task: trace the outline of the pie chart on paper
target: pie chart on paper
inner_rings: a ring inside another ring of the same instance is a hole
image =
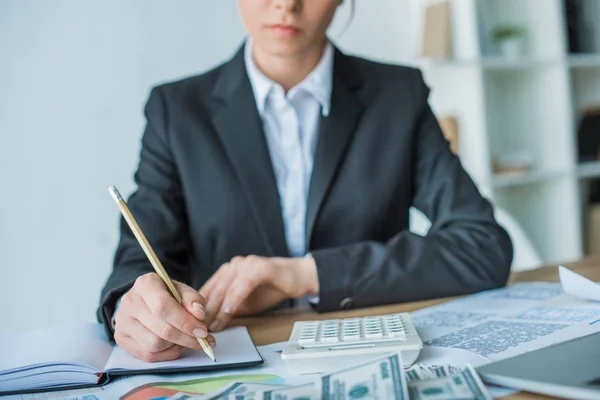
[[[211,393],[222,389],[229,384],[236,382],[256,382],[272,384],[283,384],[285,380],[277,375],[267,374],[242,374],[226,376],[196,379],[178,382],[155,382],[142,385],[128,392],[119,399],[124,400],[162,400],[181,392],[193,395],[198,395]]]

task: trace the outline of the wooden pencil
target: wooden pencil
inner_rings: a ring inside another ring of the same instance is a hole
[[[115,186],[109,187],[109,191],[125,220],[128,224],[133,233],[156,272],[161,278],[167,287],[172,296],[181,304],[182,300],[181,296],[155,253],[128,207],[126,203]],[[216,362],[213,350],[205,338],[197,338],[204,351],[212,360]]]

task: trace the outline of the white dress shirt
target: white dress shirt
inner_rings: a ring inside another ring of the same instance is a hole
[[[252,42],[248,40],[245,46],[245,64],[254,95],[257,108],[263,122],[263,128],[274,171],[282,209],[282,214],[286,240],[291,256],[300,257],[306,255],[306,229],[305,225],[308,195],[317,141],[320,116],[329,116],[332,89],[334,48],[329,41],[317,66],[305,79],[285,93],[282,86],[268,78],[259,70],[252,57]]]

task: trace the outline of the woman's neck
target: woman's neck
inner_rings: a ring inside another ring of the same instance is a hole
[[[282,86],[286,92],[295,86],[307,77],[315,68],[319,62],[323,54],[326,43],[326,38],[319,44],[308,48],[304,51],[293,56],[283,56],[264,52],[260,47],[253,45],[252,52],[252,56],[255,63],[261,72],[270,79]]]

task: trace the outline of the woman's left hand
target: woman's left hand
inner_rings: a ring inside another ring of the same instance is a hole
[[[210,331],[218,331],[224,329],[229,323],[233,316],[253,314],[266,310],[289,298],[297,298],[312,294],[319,294],[319,285],[316,265],[313,257],[297,258],[270,258],[251,255],[244,257],[234,257],[230,262],[223,264],[207,282],[200,288],[199,292],[207,301],[206,307],[207,321]]]

